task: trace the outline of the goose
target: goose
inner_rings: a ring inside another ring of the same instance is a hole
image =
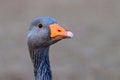
[[[49,56],[49,51],[50,45],[51,45],[63,39],[69,38],[73,37],[73,33],[72,32],[67,30],[60,26],[54,18],[48,17],[42,17],[40,18],[36,18],[31,22],[28,33],[27,38],[27,42],[30,55],[31,60],[33,64],[34,72],[35,80],[52,80],[52,74],[50,65]]]

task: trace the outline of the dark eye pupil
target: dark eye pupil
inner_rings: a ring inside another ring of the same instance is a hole
[[[42,24],[38,24],[38,27],[41,28],[44,26]]]

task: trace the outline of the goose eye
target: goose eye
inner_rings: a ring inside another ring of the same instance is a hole
[[[39,29],[40,28],[43,28],[43,25],[42,24],[38,24]]]

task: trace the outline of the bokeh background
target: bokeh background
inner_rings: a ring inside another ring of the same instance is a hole
[[[27,38],[26,38],[29,26],[29,24],[32,20],[33,19],[37,17],[48,16],[54,17],[61,25],[70,30],[74,33],[74,37],[72,39],[68,39],[61,41],[55,45],[51,46],[50,54],[50,58],[53,75],[53,79],[56,80],[120,80],[120,0],[64,0],[0,0],[0,80],[34,80],[32,63],[30,58],[27,46]]]

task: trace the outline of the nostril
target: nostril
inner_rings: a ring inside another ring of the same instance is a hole
[[[61,30],[58,30],[58,32],[61,32]]]

